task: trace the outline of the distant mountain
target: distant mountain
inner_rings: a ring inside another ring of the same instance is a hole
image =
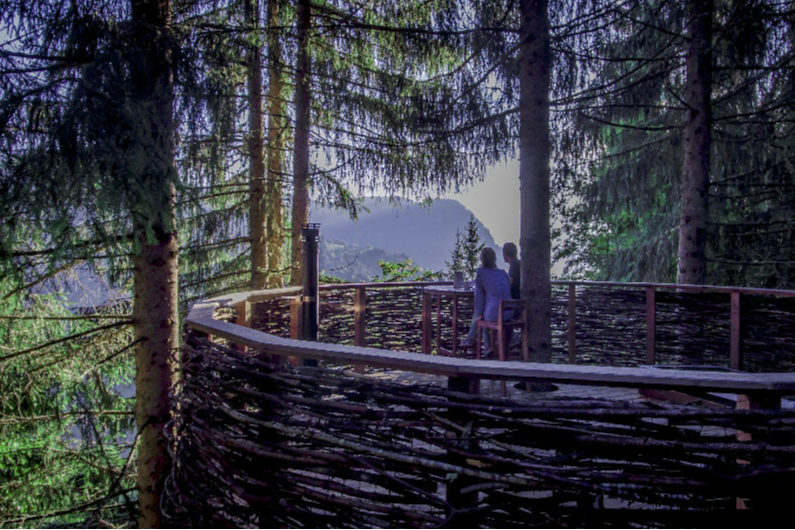
[[[400,206],[392,205],[386,199],[369,198],[364,201],[364,206],[369,212],[362,210],[358,221],[352,221],[347,215],[328,208],[312,207],[311,222],[321,224],[321,239],[341,241],[362,248],[382,249],[389,254],[404,254],[426,270],[438,271],[446,269],[445,261],[450,259],[450,254],[455,243],[456,230],[465,231],[471,212],[459,202],[451,199],[441,199],[433,202],[430,208],[411,201],[402,201]],[[498,251],[490,231],[477,219],[481,241]]]
[[[319,268],[321,274],[335,277],[354,282],[365,281],[372,281],[373,277],[381,275],[382,271],[378,265],[378,261],[401,262],[409,257],[403,254],[391,254],[381,248],[375,248],[369,245],[362,247],[338,240],[331,240],[324,236],[322,236],[319,247]]]

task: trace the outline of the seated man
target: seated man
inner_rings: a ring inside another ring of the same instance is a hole
[[[510,279],[510,286],[511,298],[516,300],[521,298],[521,261],[518,257],[518,251],[516,246],[513,242],[508,242],[503,247],[503,253],[504,261],[509,264],[508,274]]]
[[[497,321],[500,300],[511,300],[510,285],[510,280],[507,273],[496,266],[496,252],[490,248],[484,248],[481,254],[481,267],[477,270],[475,292],[475,306],[473,319],[467,337],[461,346],[470,347],[474,340],[477,326],[476,322],[479,317],[489,321]],[[503,318],[510,319],[513,315],[513,311],[507,311]],[[488,343],[486,330],[484,330],[484,343]]]

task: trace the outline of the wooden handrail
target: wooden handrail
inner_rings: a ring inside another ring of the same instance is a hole
[[[621,282],[574,280],[555,280],[550,283],[554,286],[611,287],[644,290],[648,288],[653,288],[663,290],[669,290],[699,292],[722,292],[726,293],[737,292],[744,294],[751,294],[772,296],[795,297],[795,290],[789,290],[741,287],[681,284],[642,282]],[[397,288],[420,287],[439,285],[452,285],[453,281],[427,281],[423,282],[382,282],[330,284],[321,285],[319,290],[341,290],[359,288],[378,288],[393,287]]]
[[[652,365],[656,362],[656,290],[664,290],[707,293],[709,292],[730,294],[730,313],[726,317],[729,324],[729,352],[727,365],[736,370],[743,369],[742,328],[743,324],[740,310],[742,295],[795,297],[795,291],[719,286],[634,282],[630,283],[614,282],[572,281],[553,281],[552,286],[568,288],[568,326],[567,340],[568,362],[575,365],[577,361],[577,319],[576,308],[577,287],[604,288],[614,288],[622,290],[638,290],[645,291],[646,331],[646,363]],[[377,289],[402,289],[452,285],[451,281],[424,281],[420,282],[402,282],[329,284],[320,286],[322,292],[333,292],[347,290],[354,290],[355,327],[354,342],[358,347],[367,345],[366,333],[367,291]],[[237,301],[244,300],[251,303],[261,302],[280,297],[294,297],[300,294],[300,287],[288,287],[281,289],[245,292],[232,295]],[[423,336],[431,334],[426,328],[428,324],[423,318]],[[442,330],[438,328],[441,322],[437,313],[437,337]],[[239,310],[247,310],[244,303]],[[294,331],[293,338],[299,337]],[[301,304],[294,300],[293,305]],[[423,351],[431,349],[424,346]],[[457,303],[453,310],[457,310]]]
[[[379,283],[375,282],[371,282],[334,284],[323,284],[319,286],[319,290],[327,291],[364,288],[397,288],[420,287],[443,285],[453,285],[453,281],[425,281],[421,282],[383,282]]]
[[[795,392],[795,373],[752,373],[665,369],[650,367],[629,368],[623,367],[561,365],[541,363],[484,361],[409,353],[280,338],[260,331],[229,323],[215,320],[213,316],[215,308],[219,306],[239,305],[257,299],[275,298],[296,290],[287,289],[238,293],[194,304],[186,320],[187,327],[199,332],[224,338],[239,345],[252,347],[274,355],[326,360],[446,376],[452,378],[541,381],[570,384],[598,385],[624,387],[714,391],[756,394],[783,394]]]
[[[720,292],[727,293],[738,292],[742,294],[751,294],[772,296],[795,297],[795,291],[791,290],[722,286],[658,283],[634,282],[583,281],[574,281],[562,280],[560,281],[551,281],[552,285],[566,286],[571,285],[590,287],[609,287],[643,289],[650,288],[681,291],[704,292]]]

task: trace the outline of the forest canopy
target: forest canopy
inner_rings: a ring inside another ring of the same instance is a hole
[[[168,458],[163,430],[171,417],[169,397],[179,379],[180,321],[194,302],[221,293],[301,283],[300,230],[312,203],[336,206],[356,218],[364,195],[379,189],[391,197],[433,198],[481,180],[487,167],[510,158],[521,160],[523,298],[530,300],[534,360],[549,361],[551,262],[564,262],[566,278],[691,283],[795,289],[795,116],[795,2],[765,0],[520,0],[511,1],[177,0],[0,0],[0,526],[69,524],[103,516],[122,524],[158,525]],[[87,278],[99,286],[102,297],[79,296]],[[134,381],[135,397],[118,391]]]

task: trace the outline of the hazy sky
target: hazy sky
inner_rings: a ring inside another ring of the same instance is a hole
[[[458,200],[476,216],[490,231],[496,243],[501,245],[509,241],[519,244],[520,223],[520,202],[518,173],[519,169],[518,160],[511,160],[505,163],[489,168],[483,181],[475,184],[470,188],[458,194],[450,193],[442,197]]]

